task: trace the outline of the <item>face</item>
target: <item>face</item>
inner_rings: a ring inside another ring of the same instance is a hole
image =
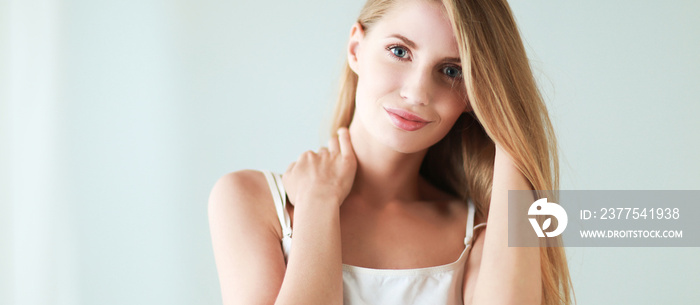
[[[377,141],[405,154],[425,150],[443,138],[449,131],[462,113],[470,110],[466,102],[466,91],[461,71],[458,48],[452,28],[441,4],[433,1],[411,0],[398,3],[380,20],[374,24],[366,33],[356,24],[353,29],[348,52],[350,66],[358,76],[355,111],[351,128],[357,124]]]

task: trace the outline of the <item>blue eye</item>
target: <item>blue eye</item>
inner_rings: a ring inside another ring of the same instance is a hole
[[[393,46],[388,49],[397,57],[402,58],[406,58],[407,54],[408,56],[408,51],[405,49],[401,47],[395,46]]]
[[[461,78],[462,76],[462,72],[460,68],[453,66],[447,66],[442,69],[442,72],[446,75],[451,78]]]

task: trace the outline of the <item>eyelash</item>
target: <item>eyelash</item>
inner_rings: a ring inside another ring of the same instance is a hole
[[[411,54],[407,47],[397,44],[391,44],[393,45],[389,45],[386,49],[388,52],[388,56],[394,60],[399,61],[406,61],[410,59]],[[454,65],[448,65],[441,68],[441,70],[442,70],[446,68],[453,68],[459,71],[459,76],[455,77],[451,77],[446,75],[445,76],[452,80],[460,80],[462,77],[462,72],[461,67]],[[404,58],[398,56],[394,54],[393,49],[397,49],[395,48],[400,48],[404,50],[406,53],[408,57]]]

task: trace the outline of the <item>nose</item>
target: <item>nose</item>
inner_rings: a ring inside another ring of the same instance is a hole
[[[418,68],[412,70],[405,78],[402,85],[400,93],[401,97],[409,103],[417,105],[428,105],[430,101],[431,74],[431,70],[427,68]]]

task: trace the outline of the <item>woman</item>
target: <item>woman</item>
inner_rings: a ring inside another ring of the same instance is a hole
[[[304,153],[282,176],[250,170],[234,172],[221,178],[212,190],[209,207],[212,236],[224,303],[231,304],[570,304],[570,282],[563,248],[507,248],[507,189],[556,190],[558,178],[556,144],[544,104],[538,92],[511,12],[505,1],[485,0],[368,0],[352,29],[347,49],[347,62],[329,146]]]

